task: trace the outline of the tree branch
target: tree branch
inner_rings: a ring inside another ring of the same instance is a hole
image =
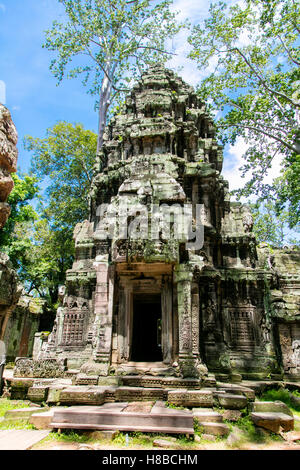
[[[291,52],[286,45],[283,40],[280,36],[281,35],[277,35],[278,40],[279,39],[288,55],[288,56],[295,64],[300,66],[300,61],[299,61],[292,56],[291,53]]]
[[[268,132],[267,132],[260,128],[250,125],[245,125],[238,123],[240,124],[232,124],[222,125],[222,124],[217,127],[222,128],[227,128],[231,127],[242,128],[252,130],[261,134],[263,134],[268,137],[279,142],[293,152],[297,153],[297,148],[280,138]]]
[[[271,95],[277,96],[282,98],[294,106],[300,108],[300,104],[295,102],[286,95],[275,90],[269,87],[265,80],[264,80],[242,52],[237,47],[233,47],[235,48],[229,49],[229,53],[231,50],[232,52],[236,51],[243,59],[248,66],[253,72],[258,79],[267,91],[268,91],[273,94]]]

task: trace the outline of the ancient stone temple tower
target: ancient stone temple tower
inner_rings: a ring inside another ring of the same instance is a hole
[[[67,360],[67,368],[80,370],[81,374],[100,376],[142,374],[204,380],[208,372],[230,377],[235,373],[250,377],[260,373],[264,376],[280,371],[277,335],[271,306],[273,289],[277,289],[276,303],[283,303],[274,269],[257,249],[252,229],[252,218],[248,208],[239,203],[230,203],[227,183],[221,175],[223,156],[221,147],[217,144],[213,122],[195,91],[172,72],[159,65],[148,70],[133,88],[122,111],[112,119],[107,129],[101,154],[96,163],[90,198],[90,219],[75,227],[76,259],[66,278],[66,289],[46,348],[40,353],[39,359]],[[188,217],[183,219],[183,230],[178,230],[178,214],[186,208]],[[293,288],[299,288],[299,276],[294,275]],[[161,217],[162,211],[168,218]]]

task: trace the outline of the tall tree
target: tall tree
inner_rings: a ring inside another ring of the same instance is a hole
[[[12,178],[14,182],[14,187],[8,198],[8,202],[10,206],[11,210],[10,216],[5,225],[0,232],[0,250],[3,251],[8,252],[14,235],[15,226],[20,223],[27,222],[31,222],[37,219],[38,215],[30,203],[34,198],[38,196],[39,190],[38,183],[38,179],[36,176],[22,175],[18,175],[13,173]]]
[[[275,202],[269,198],[262,202],[263,203],[258,202],[254,204],[250,204],[251,210],[254,217],[254,222],[253,231],[258,242],[265,242],[273,246],[280,247],[287,245],[299,245],[300,241],[299,237],[300,231],[300,227],[296,228],[292,231],[288,229],[288,218],[289,216],[288,211],[282,211],[279,215],[277,214]]]
[[[66,230],[71,239],[74,225],[88,217],[88,204],[89,190],[91,182],[97,142],[97,135],[91,131],[84,129],[83,124],[72,124],[65,122],[59,122],[47,130],[45,138],[34,138],[27,135],[24,140],[25,149],[32,152],[31,171],[47,184],[45,192],[46,202],[40,210],[48,220],[53,229]]]
[[[57,0],[65,7],[66,19],[64,23],[54,22],[51,29],[46,32],[46,41],[44,45],[48,50],[57,52],[57,57],[52,62],[50,68],[59,83],[66,76],[72,78],[83,75],[83,84],[89,86],[88,93],[98,97],[97,105],[99,110],[99,126],[97,146],[97,152],[101,148],[103,141],[103,135],[110,105],[128,89],[128,84],[135,74],[146,66],[155,62],[168,60],[171,53],[165,47],[166,39],[171,38],[178,32],[181,26],[175,22],[176,15],[170,11],[171,0],[156,1],[146,0]],[[67,72],[68,65],[75,61],[76,65]],[[75,60],[80,55],[80,61]]]
[[[296,225],[300,214],[299,202],[300,198],[299,176],[300,172],[300,113],[300,90],[299,21],[300,5],[296,0],[248,0],[229,6],[224,3],[212,4],[210,8],[210,17],[204,21],[204,25],[195,25],[188,41],[194,46],[190,56],[196,60],[200,69],[213,67],[214,71],[205,78],[199,88],[200,96],[212,100],[211,106],[220,116],[217,122],[220,137],[224,144],[235,142],[238,136],[243,137],[248,145],[248,149],[244,156],[246,162],[242,168],[243,175],[252,171],[251,179],[238,194],[247,196],[255,194],[265,197],[271,193],[277,200],[276,207],[278,211],[289,208],[289,227]],[[264,185],[264,178],[270,168],[276,155],[282,157],[282,171],[272,186]]]

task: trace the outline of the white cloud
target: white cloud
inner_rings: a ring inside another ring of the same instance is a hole
[[[4,81],[0,80],[0,103],[5,104],[6,102],[6,85]]]
[[[236,143],[230,146],[228,150],[224,155],[224,162],[222,174],[225,179],[229,181],[229,190],[231,191],[243,187],[247,181],[249,181],[252,175],[247,175],[246,177],[242,178],[239,168],[245,163],[242,157],[247,150],[248,146],[245,141],[242,137],[238,137]]]
[[[6,6],[2,3],[0,3],[0,12],[1,10],[4,14],[6,11]]]
[[[242,137],[238,137],[236,143],[230,146],[227,152],[224,153],[224,161],[222,175],[229,183],[229,189],[230,191],[242,188],[245,184],[247,182],[251,179],[252,175],[251,171],[246,174],[243,178],[239,169],[246,163],[243,157],[248,148],[248,145]],[[273,180],[279,176],[283,159],[283,155],[279,154],[273,159],[271,167],[268,170],[263,182],[265,184],[272,184]],[[256,196],[247,198],[254,201]],[[245,198],[241,198],[242,202],[245,201]]]

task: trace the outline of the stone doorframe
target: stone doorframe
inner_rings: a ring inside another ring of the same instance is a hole
[[[174,336],[173,313],[172,266],[160,263],[159,266],[140,264],[134,269],[127,272],[125,266],[118,266],[117,269],[119,276],[119,305],[117,331],[118,363],[123,363],[130,362],[131,358],[132,335],[133,325],[133,300],[134,294],[140,294],[161,295],[162,323],[162,348],[163,362],[166,364],[172,364],[174,360]]]

